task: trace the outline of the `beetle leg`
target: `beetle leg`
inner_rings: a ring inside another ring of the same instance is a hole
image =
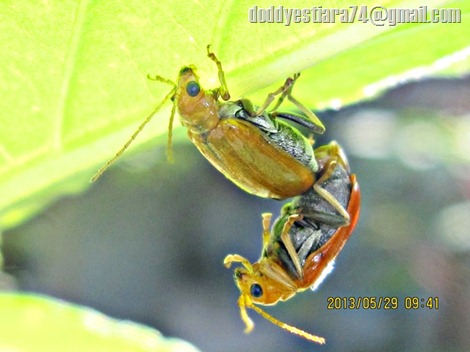
[[[262,216],[263,236],[263,248],[265,248],[266,247],[268,243],[270,238],[270,234],[269,230],[271,222],[272,217],[272,213],[263,213]]]
[[[301,103],[292,96],[289,91],[289,93],[287,96],[288,100],[289,100],[302,112],[312,121],[317,128],[318,133],[322,133],[326,130],[324,126],[320,120],[311,110],[307,108]]]
[[[336,160],[349,174],[350,168],[347,157],[344,153],[343,149],[340,147],[336,141],[331,141],[328,145],[324,145],[319,147],[315,149],[315,156],[321,159],[326,158],[330,160]],[[330,169],[330,176],[332,172]]]
[[[276,95],[280,95],[275,105],[270,111],[274,113],[279,107],[282,103],[286,97],[290,101],[306,116],[308,117],[315,126],[318,133],[322,133],[326,130],[324,126],[320,120],[311,110],[307,108],[301,103],[292,96],[292,92],[293,86],[296,81],[300,76],[300,73],[296,73],[292,78],[288,77],[283,86],[274,92],[269,94],[264,104],[259,107],[256,113],[256,117],[262,114],[274,100]]]
[[[320,147],[315,150],[315,155],[320,158],[327,156],[329,160],[324,167],[325,171],[323,175],[315,182],[313,186],[314,190],[336,210],[346,222],[342,226],[348,225],[350,220],[349,214],[331,193],[324,189],[321,185],[323,182],[330,178],[338,164],[342,166],[345,170],[349,171],[349,165],[343,151],[334,140],[328,145]]]
[[[242,320],[245,324],[245,328],[244,333],[248,333],[252,331],[254,327],[254,323],[248,315],[246,310],[246,306],[250,307],[250,309],[253,305],[253,304],[249,298],[242,295],[242,296],[239,297],[238,302],[237,302],[240,309],[240,315]]]
[[[326,170],[324,174],[315,182],[313,186],[314,190],[334,208],[341,216],[345,220],[345,224],[342,226],[349,225],[350,217],[348,213],[344,208],[332,194],[320,186],[321,184],[329,178],[333,172],[338,162],[335,160],[331,160],[326,166]]]
[[[293,262],[297,272],[301,278],[303,276],[303,272],[299,257],[289,235],[289,231],[295,221],[299,220],[302,216],[298,214],[294,214],[289,216],[288,220],[285,223],[282,230],[281,239],[285,246],[287,251]]]
[[[218,59],[214,53],[210,51],[210,45],[211,47],[210,43],[207,47],[207,54],[210,59],[217,65],[218,71],[218,76],[220,84],[220,87],[216,90],[218,94],[222,97],[223,100],[228,101],[230,98],[230,96],[225,78],[225,75],[223,70],[222,67],[221,61],[219,60]]]
[[[321,235],[321,231],[319,230],[318,230],[314,232],[316,233],[310,235],[301,246],[297,252],[297,256],[301,262],[301,264],[303,264],[307,258],[308,254],[314,245],[314,243],[318,241]]]
[[[297,74],[294,74],[293,78],[288,78],[284,84],[284,86],[280,88],[284,88],[285,89],[279,93],[281,94],[279,97],[277,101],[271,110],[272,111],[276,111],[280,105],[281,105],[284,100],[286,96],[290,96],[292,92],[293,87],[296,81],[300,76],[300,73],[295,73]]]
[[[277,95],[281,94],[281,95],[275,105],[274,109],[271,110],[273,111],[278,108],[284,99],[287,93],[285,92],[293,90],[292,89],[292,87],[295,82],[295,81],[299,76],[301,74],[296,74],[293,79],[290,77],[286,79],[285,83],[280,88],[273,92],[268,94],[268,96],[265,101],[258,109],[255,116],[259,116],[259,115],[263,114],[263,112],[267,110],[268,106],[272,103]]]
[[[174,85],[172,89],[154,110],[141,124],[129,139],[114,156],[103,165],[93,176],[90,180],[90,182],[94,182],[104,173],[106,169],[118,159],[135,139],[139,133],[143,130],[146,125],[168,100],[172,99],[175,95],[177,87],[175,83],[170,80],[164,78],[159,76],[155,76],[155,78],[151,78],[149,74],[148,79],[155,80],[172,85]],[[167,156],[170,161],[172,160],[171,147],[172,129],[172,125],[176,107],[174,103],[171,112],[169,130],[167,150]]]
[[[230,268],[232,264],[232,263],[236,263],[238,262],[242,264],[249,272],[253,272],[252,265],[246,258],[245,258],[237,254],[228,254],[224,259],[224,265],[226,268]]]

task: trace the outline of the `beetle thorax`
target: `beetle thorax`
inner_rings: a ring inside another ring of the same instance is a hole
[[[204,94],[201,98],[196,100],[186,96],[181,96],[178,101],[178,110],[181,120],[181,124],[193,133],[198,134],[206,133],[214,129],[217,125],[219,121],[218,110],[218,104],[211,94]]]

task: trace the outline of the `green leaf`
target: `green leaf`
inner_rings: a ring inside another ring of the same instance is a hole
[[[148,327],[128,321],[120,321],[106,316],[94,310],[47,297],[30,294],[16,294],[0,293],[0,350],[24,352],[57,351],[153,351],[169,352],[174,351],[197,352],[198,349],[186,342],[175,338],[165,338],[157,331]]]
[[[198,67],[202,83],[208,87],[217,87],[217,74],[213,64],[206,56],[206,45],[210,44],[223,63],[232,98],[255,92],[255,102],[261,102],[267,91],[279,86],[286,77],[297,71],[304,72],[295,89],[295,96],[310,108],[337,107],[377,93],[382,89],[406,80],[439,73],[461,74],[469,70],[470,27],[466,24],[469,20],[470,2],[438,0],[427,2],[428,8],[452,7],[460,10],[462,23],[448,24],[419,23],[376,26],[356,20],[350,23],[290,23],[249,23],[248,12],[254,3],[249,1],[215,2],[209,0],[170,2],[107,2],[70,0],[58,2],[2,1],[0,5],[0,35],[4,36],[0,58],[1,100],[0,145],[0,228],[11,227],[38,211],[55,197],[85,189],[94,171],[123,145],[138,125],[169,92],[170,86],[147,80],[147,74],[160,74],[174,80],[180,67],[192,63]],[[170,106],[166,106],[157,115],[132,146],[164,144],[164,138],[155,139],[166,132]],[[258,8],[311,8],[312,3],[305,1],[276,2],[264,0],[257,3]],[[418,8],[423,2],[390,0],[381,3],[389,9]],[[347,1],[322,1],[322,9],[351,8]],[[362,1],[371,9],[375,2]],[[260,89],[273,84],[268,90]]]

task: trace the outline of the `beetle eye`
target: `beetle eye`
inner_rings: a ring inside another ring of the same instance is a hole
[[[257,298],[261,297],[263,295],[263,291],[261,286],[258,284],[253,284],[250,288],[250,293],[252,297]]]
[[[190,81],[187,85],[186,87],[186,91],[189,96],[194,97],[200,92],[200,87],[198,83],[194,81]]]

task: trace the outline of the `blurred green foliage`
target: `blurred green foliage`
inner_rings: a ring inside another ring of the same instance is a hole
[[[31,352],[52,351],[94,351],[98,352],[115,351],[143,352],[148,351],[171,352],[198,352],[196,348],[181,340],[164,338],[158,331],[129,321],[121,321],[110,318],[94,310],[70,304],[59,300],[31,294],[0,293],[0,350],[5,351]]]

